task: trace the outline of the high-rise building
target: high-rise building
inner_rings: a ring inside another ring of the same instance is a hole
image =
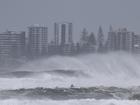
[[[55,31],[54,35],[55,33],[54,39],[54,43],[55,41],[56,46],[68,44],[72,44],[73,42],[72,34],[73,30],[72,27],[72,23],[64,22],[62,23],[55,23],[54,26],[54,33]]]
[[[28,41],[30,57],[36,58],[37,57],[45,55],[48,53],[48,28],[43,26],[35,25],[34,26],[30,26],[28,29],[29,33],[29,39]]]
[[[110,31],[108,34],[107,46],[108,50],[115,51],[125,51],[132,52],[133,51],[132,47],[133,49],[132,42],[132,41],[134,33],[132,32],[127,31],[127,29],[125,28],[121,28],[123,29],[119,29],[118,31]]]
[[[134,33],[132,41],[133,51],[135,53],[136,53],[140,54],[140,35],[135,35]]]
[[[65,54],[71,54],[72,53],[73,39],[72,35],[73,31],[72,27],[72,23],[67,22],[64,22],[60,23],[55,23],[54,26],[54,44],[57,48],[56,47],[57,51],[60,51],[60,53]]]
[[[117,32],[113,31],[113,29],[111,25],[108,33],[108,38],[106,44],[106,49],[110,51],[115,51],[116,49],[116,33]]]
[[[25,56],[25,32],[21,32],[19,33],[11,31],[7,31],[5,32],[0,34],[0,58],[18,58],[24,56]]]

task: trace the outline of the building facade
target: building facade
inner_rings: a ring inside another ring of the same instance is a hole
[[[72,34],[73,32],[72,26],[73,28],[72,23],[64,22],[62,23],[54,23],[54,40],[56,47],[57,45],[60,46],[58,45],[72,44],[73,42]]]
[[[8,32],[1,33],[0,36],[0,56],[1,60],[3,58],[18,58],[24,56],[25,56],[25,32],[21,32],[19,33],[11,31],[6,31]]]
[[[133,48],[133,52],[139,54],[140,54],[140,35],[138,35],[134,34],[133,37],[132,42]]]
[[[32,58],[37,57],[47,55],[48,51],[48,28],[43,26],[34,25],[34,26],[29,27],[28,30],[29,34],[28,32],[29,36],[28,44],[29,46],[28,48],[30,57],[34,57]]]
[[[127,29],[125,28],[121,29],[120,29],[116,31],[110,31],[108,34],[107,45],[107,49],[110,51],[122,51],[133,52],[133,43],[132,45],[133,41],[133,37],[134,33],[132,32],[127,31]]]
[[[72,51],[73,47],[72,49],[73,45],[73,33],[72,35],[73,31],[73,28],[72,23],[67,22],[63,22],[61,23],[55,23],[54,26],[54,45],[57,47],[55,47],[57,51],[55,52],[58,52],[62,54],[66,54],[67,55],[72,54]]]

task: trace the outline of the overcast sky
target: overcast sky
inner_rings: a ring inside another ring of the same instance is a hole
[[[56,22],[66,21],[73,22],[74,26],[74,34],[76,37],[80,34],[81,30],[85,27],[87,28],[89,32],[93,31],[96,35],[98,27],[101,25],[105,33],[106,32],[107,32],[111,23],[113,27],[117,29],[119,27],[127,27],[130,31],[134,31],[138,34],[140,34],[140,0],[0,0],[0,31],[2,32],[6,30],[6,29],[18,31],[27,30],[26,27],[27,27],[33,24],[39,24],[48,26],[49,30],[49,35],[52,36],[53,34],[53,23]]]

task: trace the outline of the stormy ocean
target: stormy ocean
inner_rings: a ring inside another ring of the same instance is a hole
[[[140,70],[139,72],[140,64],[140,59],[137,55],[133,55],[120,52],[116,53],[102,54],[94,54],[75,56],[77,57],[56,56],[31,62],[28,62],[21,67],[17,69],[4,71],[0,73],[0,105],[59,105],[116,105],[140,105]]]

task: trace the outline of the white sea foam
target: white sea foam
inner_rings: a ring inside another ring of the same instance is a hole
[[[18,71],[24,71],[41,72],[39,73],[34,74],[36,75],[25,77],[27,76],[20,78],[13,78],[9,77],[5,78],[0,77],[0,89],[7,89],[24,88],[45,87],[57,87],[55,86],[62,87],[68,87],[72,84],[73,84],[78,87],[82,86],[86,87],[93,86],[101,86],[99,85],[108,86],[126,87],[133,86],[139,86],[140,84],[140,55],[133,55],[120,52],[116,53],[104,54],[95,54],[83,55],[75,57],[67,57],[59,56],[51,57],[47,59],[44,59],[32,62],[29,62],[25,65],[18,69]],[[61,70],[68,71],[68,73],[66,72],[63,73],[63,71],[59,72],[59,70]],[[68,75],[70,70],[71,71],[73,71],[73,74]],[[50,71],[48,72],[43,72],[45,71]]]
[[[80,100],[72,100],[62,101],[46,100],[17,100],[9,99],[11,100],[6,100],[0,101],[0,105],[140,105],[140,101],[136,101],[124,100],[96,100],[92,99]]]

